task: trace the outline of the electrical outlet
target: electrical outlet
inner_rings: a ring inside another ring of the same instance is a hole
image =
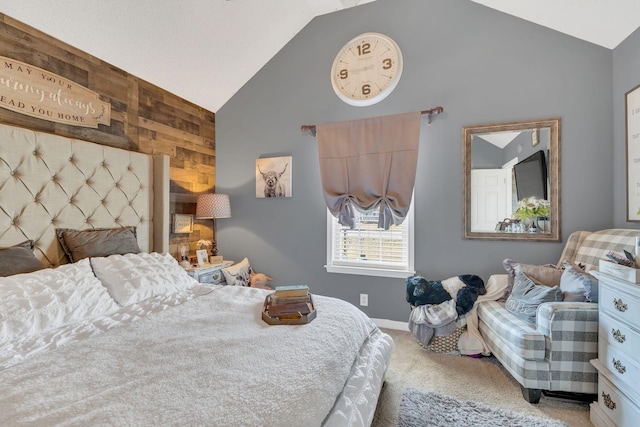
[[[360,294],[360,305],[363,306],[368,306],[368,294]]]

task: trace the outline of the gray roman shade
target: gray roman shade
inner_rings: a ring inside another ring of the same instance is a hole
[[[365,212],[379,207],[379,228],[389,229],[392,224],[399,225],[406,216],[410,205],[415,179],[419,141],[421,112],[317,125],[318,149],[323,192],[326,203],[331,213],[339,219],[340,224],[353,227],[354,209]]]

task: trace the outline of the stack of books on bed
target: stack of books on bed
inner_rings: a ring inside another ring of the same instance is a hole
[[[271,324],[302,324],[310,322],[315,316],[315,310],[312,298],[307,285],[290,285],[276,287],[274,292],[266,296],[262,319]]]

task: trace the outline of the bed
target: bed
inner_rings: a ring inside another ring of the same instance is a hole
[[[36,259],[40,266],[0,278],[0,425],[143,425],[290,426],[294,425],[359,426],[371,423],[394,342],[357,308],[339,299],[314,294],[317,316],[309,325],[268,325],[260,318],[264,300],[270,291],[238,286],[214,286],[197,284],[167,252],[169,223],[168,196],[168,159],[164,156],[151,156],[0,124],[0,249],[0,268],[31,267]]]

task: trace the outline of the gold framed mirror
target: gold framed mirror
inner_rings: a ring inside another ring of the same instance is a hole
[[[462,137],[463,147],[463,168],[464,172],[463,195],[464,199],[463,234],[465,239],[544,241],[561,241],[560,214],[560,118],[501,123],[463,127]]]

